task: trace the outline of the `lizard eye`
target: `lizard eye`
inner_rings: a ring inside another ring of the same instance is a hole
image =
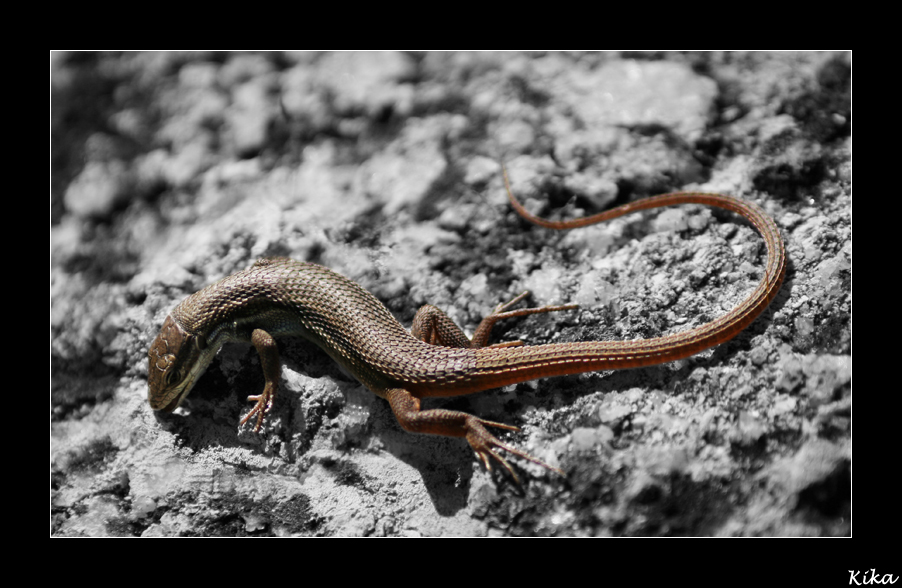
[[[180,379],[178,370],[173,370],[168,371],[165,375],[165,381],[167,386],[173,386],[178,383],[179,379]]]

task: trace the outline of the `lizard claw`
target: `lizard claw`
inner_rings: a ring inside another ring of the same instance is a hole
[[[485,426],[514,431],[519,431],[518,427],[472,417],[467,424],[468,431],[466,437],[477,457],[484,465],[488,471],[492,471],[491,459],[495,460],[505,468],[517,484],[521,484],[519,478],[507,460],[494,449],[500,449],[543,467],[560,475],[566,477],[563,471],[544,462],[515,447],[501,441],[486,430]]]
[[[271,410],[273,403],[274,395],[268,383],[261,394],[248,396],[247,400],[250,402],[257,402],[251,410],[240,422],[240,426],[245,425],[256,413],[257,421],[253,431],[256,433],[260,431],[265,415]]]

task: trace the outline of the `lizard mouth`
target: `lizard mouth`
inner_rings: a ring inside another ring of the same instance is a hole
[[[167,404],[159,409],[166,413],[170,413],[174,411],[181,403],[187,394],[184,390],[177,395]]]

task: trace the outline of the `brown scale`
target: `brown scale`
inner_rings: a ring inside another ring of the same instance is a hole
[[[267,258],[188,297],[172,311],[149,351],[149,399],[152,409],[173,411],[186,396],[224,342],[250,341],[260,353],[266,384],[262,393],[248,398],[256,404],[240,424],[256,416],[255,432],[259,430],[277,391],[280,374],[276,336],[304,336],[318,345],[376,394],[388,400],[401,426],[408,431],[466,438],[480,460],[490,469],[493,458],[518,479],[510,464],[496,452],[499,448],[562,474],[559,470],[494,437],[486,427],[515,430],[512,426],[485,420],[462,412],[442,409],[420,410],[420,398],[461,395],[544,377],[595,371],[647,366],[684,358],[735,337],[767,307],[781,287],[785,272],[785,253],[782,238],[773,220],[755,205],[726,195],[699,193],[672,193],[641,200],[596,215],[571,221],[549,221],[531,215],[512,197],[505,173],[505,182],[512,205],[525,219],[548,228],[567,229],[597,223],[639,210],[689,203],[707,205],[732,211],[748,219],[763,237],[768,250],[764,277],[752,294],[726,315],[696,328],[671,335],[636,341],[596,341],[527,346],[518,341],[487,345],[492,327],[500,319],[576,308],[572,305],[510,310],[526,293],[495,309],[478,327],[471,341],[447,315],[433,306],[424,306],[416,315],[410,334],[374,296],[355,283],[323,266],[284,258]]]

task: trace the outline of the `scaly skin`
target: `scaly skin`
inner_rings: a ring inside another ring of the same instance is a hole
[[[509,463],[495,451],[499,448],[558,472],[563,472],[495,438],[485,427],[517,430],[513,426],[483,420],[463,412],[440,409],[420,410],[420,398],[467,394],[544,377],[653,365],[684,358],[731,339],[749,325],[772,302],[785,276],[785,254],[782,238],[773,220],[755,205],[725,195],[701,193],[672,193],[641,200],[590,217],[564,222],[545,221],[530,214],[515,199],[507,186],[513,207],[528,220],[547,227],[563,229],[593,224],[639,210],[689,203],[701,204],[730,210],[748,219],[764,238],[768,252],[764,277],[749,297],[724,316],[696,328],[663,337],[630,341],[595,341],[527,346],[518,342],[486,346],[492,326],[498,319],[575,308],[575,305],[509,310],[522,296],[498,308],[482,322],[471,342],[442,311],[428,305],[419,310],[410,333],[406,331],[381,302],[359,285],[320,265],[283,258],[266,258],[189,296],[171,312],[149,351],[149,399],[152,409],[172,411],[181,403],[222,345],[229,341],[251,342],[260,354],[266,382],[263,393],[248,398],[257,403],[241,423],[256,415],[256,431],[271,407],[279,379],[279,358],[274,338],[299,335],[314,342],[377,395],[388,400],[401,426],[408,431],[466,438],[488,470],[494,458],[518,479]]]

